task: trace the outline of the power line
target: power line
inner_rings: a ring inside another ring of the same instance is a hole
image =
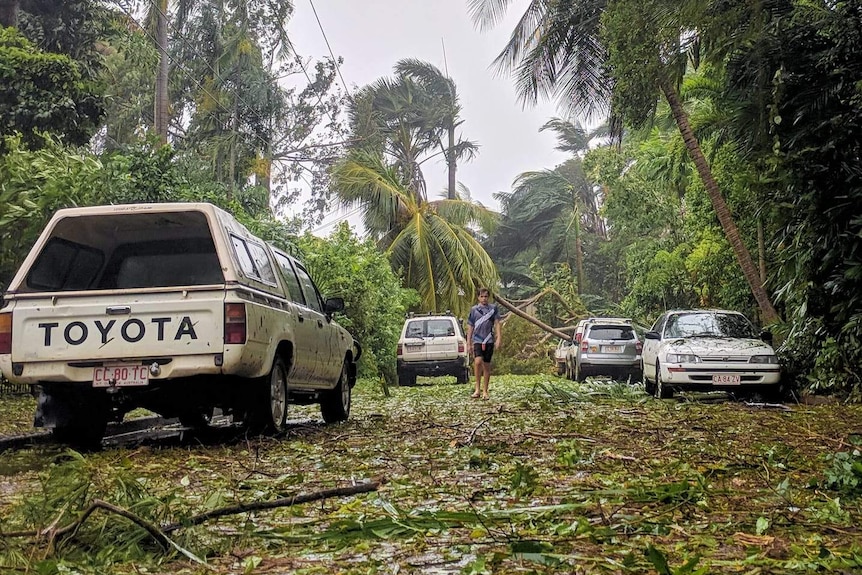
[[[362,207],[360,206],[346,213],[338,215],[332,221],[328,222],[324,222],[320,223],[317,227],[311,230],[311,233],[319,232],[319,231],[339,224],[345,221],[351,217],[357,214],[361,211]]]
[[[340,67],[332,49],[317,12],[313,0],[309,0],[312,9],[316,20],[325,42],[330,55],[335,64],[338,75],[346,92],[348,98],[351,99],[350,91],[341,73]]]

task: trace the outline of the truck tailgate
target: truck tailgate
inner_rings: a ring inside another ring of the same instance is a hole
[[[18,297],[13,310],[12,362],[112,360],[217,353],[223,350],[224,290],[155,290],[146,292],[100,292],[96,295],[78,295],[66,293],[54,296]]]

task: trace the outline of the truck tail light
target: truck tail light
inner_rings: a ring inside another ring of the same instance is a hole
[[[12,313],[0,313],[0,354],[10,354],[12,349]]]
[[[465,349],[465,343],[461,341],[459,341],[458,346],[458,353],[464,353]]]
[[[246,328],[246,313],[245,304],[241,303],[225,303],[224,326],[224,340],[225,344],[245,344],[247,335]]]
[[[403,356],[403,344],[399,344],[401,343],[397,344],[397,356]]]
[[[637,354],[641,354],[642,352],[643,346],[642,342],[638,341],[637,343],[636,341],[636,352]]]

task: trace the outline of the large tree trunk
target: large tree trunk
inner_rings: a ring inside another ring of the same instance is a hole
[[[565,340],[571,340],[572,335],[568,335],[548,325],[534,317],[524,312],[498,294],[494,294],[495,301],[516,315],[526,320],[547,332],[555,336]]]
[[[765,283],[767,275],[766,268],[766,257],[765,242],[762,218],[758,217],[757,222],[758,261],[761,282]]]
[[[156,46],[159,56],[159,60],[156,77],[155,88],[154,121],[154,130],[162,145],[167,143],[169,116],[168,112],[169,104],[168,84],[169,62],[167,49],[168,43],[167,12],[168,8],[168,0],[154,0],[157,6],[156,15]]]
[[[20,0],[0,0],[0,25],[7,27],[17,27],[17,17],[19,9]]]
[[[448,199],[452,200],[456,199],[456,174],[457,164],[455,156],[455,130],[454,125],[448,128],[448,151],[447,155],[448,175]]]
[[[688,151],[704,184],[720,223],[741,267],[744,276],[760,308],[763,323],[767,325],[781,321],[760,279],[757,267],[743,241],[725,200],[721,193],[697,139],[694,135],[681,101],[675,89],[668,81],[663,81],[661,88],[669,104]]]
[[[580,224],[580,214],[576,205],[575,212],[574,230],[575,234],[575,248],[576,252],[575,257],[576,263],[577,285],[577,292],[579,296],[583,293],[584,285],[583,249],[582,244]]]

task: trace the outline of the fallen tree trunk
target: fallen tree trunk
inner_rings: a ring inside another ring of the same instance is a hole
[[[494,299],[502,306],[518,316],[526,320],[547,332],[555,336],[565,340],[570,340],[571,336],[544,323],[519,309],[500,295],[495,294]]]

